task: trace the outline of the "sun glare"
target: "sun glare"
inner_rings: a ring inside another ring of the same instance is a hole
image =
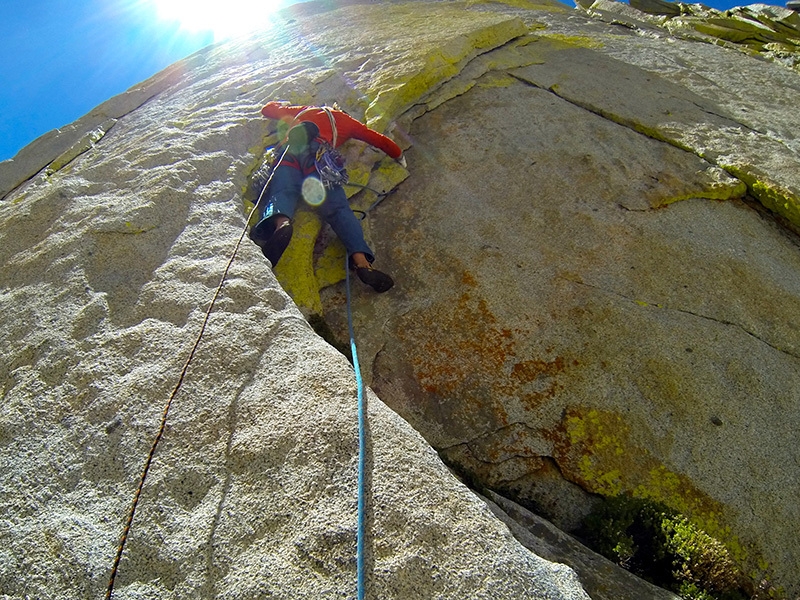
[[[159,18],[165,21],[177,21],[182,29],[194,32],[212,31],[215,41],[249,33],[269,26],[271,15],[286,2],[277,0],[152,0]]]

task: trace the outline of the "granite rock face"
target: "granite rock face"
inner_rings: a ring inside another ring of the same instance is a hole
[[[381,297],[357,286],[353,305],[362,369],[377,396],[369,392],[368,597],[387,598],[668,598],[563,538],[503,494],[573,531],[598,497],[626,493],[668,503],[723,540],[754,582],[764,577],[788,594],[800,593],[796,553],[798,456],[800,250],[795,229],[800,223],[797,73],[787,61],[768,61],[662,27],[664,19],[614,2],[585,11],[554,3],[508,2],[309,3],[283,13],[271,32],[206,49],[29,146],[0,167],[0,383],[0,478],[0,596],[62,598],[101,597],[141,468],[249,209],[242,199],[248,176],[276,131],[257,111],[267,99],[339,104],[405,146],[409,171],[356,143],[346,147],[352,181],[392,193],[369,211],[363,226],[397,287]],[[256,247],[246,242],[239,250],[167,421],[121,563],[114,598],[292,598],[353,597],[355,589],[356,388],[351,366],[309,327],[309,316],[345,345],[343,248],[308,210],[297,214],[294,238],[274,275]],[[440,457],[490,493],[492,511],[445,467]],[[367,211],[377,197],[369,190],[352,197],[353,208]]]
[[[613,0],[579,0],[576,4],[602,20],[646,30],[648,25],[663,28],[672,35],[679,38],[706,42],[738,50],[750,55],[756,55],[782,63],[796,70],[800,69],[800,18],[791,2],[785,8],[767,4],[753,4],[722,11],[697,3],[669,2],[665,0],[632,0],[629,5]]]
[[[470,477],[535,509],[573,532],[599,496],[630,494],[671,505],[726,542],[754,583],[765,579],[796,595],[800,568],[793,551],[800,516],[795,501],[799,459],[792,432],[798,427],[800,260],[796,231],[798,198],[798,117],[792,106],[800,80],[793,69],[702,41],[676,38],[654,27],[620,27],[595,17],[516,11],[532,27],[532,34],[477,57],[461,74],[422,100],[409,130],[415,145],[407,152],[413,174],[368,220],[383,265],[397,275],[398,287],[385,297],[363,297],[356,309],[377,394],[419,429],[448,462]],[[342,333],[340,289],[327,291],[326,314],[331,325]]]
[[[483,41],[518,35],[525,25],[502,15],[465,10],[448,38],[432,34],[415,47],[384,34],[392,23],[421,27],[421,4],[351,7],[326,13],[326,21],[353,36],[315,31],[320,5],[305,6],[277,21],[274,32],[209,48],[35,144],[2,168],[4,197],[0,203],[0,384],[3,388],[0,415],[0,595],[4,598],[102,598],[136,484],[170,393],[178,381],[226,263],[246,223],[241,188],[273,131],[259,114],[261,104],[271,98],[341,102],[353,111],[366,109],[348,83],[384,103],[407,102],[395,88],[413,78],[434,52],[475,54]],[[176,398],[144,488],[116,580],[114,598],[344,598],[356,596],[356,380],[345,358],[316,335],[274,277],[257,248],[248,242],[241,247]],[[367,595],[374,598],[588,598],[570,567],[545,561],[522,546],[478,498],[452,475],[421,436],[369,392]],[[329,49],[335,68],[301,46]],[[359,162],[368,173],[377,157],[371,155]]]

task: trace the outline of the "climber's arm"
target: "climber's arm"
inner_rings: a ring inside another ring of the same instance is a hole
[[[402,157],[402,150],[392,139],[369,128],[353,118],[348,127],[348,137],[354,138],[365,142],[379,149],[395,160],[400,160]]]
[[[261,113],[264,117],[277,120],[291,118],[292,118],[308,107],[302,106],[297,106],[291,105],[287,102],[283,101],[270,101],[261,109]]]

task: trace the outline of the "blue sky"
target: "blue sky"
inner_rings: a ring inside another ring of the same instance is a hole
[[[43,133],[72,122],[99,104],[213,41],[211,33],[181,31],[177,22],[160,21],[152,4],[128,0],[0,0],[0,18],[5,32],[0,42],[0,160],[10,158],[22,147]]]
[[[159,0],[0,0],[0,23],[4,24],[0,47],[0,160],[11,158],[17,151],[40,135],[76,120],[104,101],[155,74],[167,66],[213,42],[213,31],[187,29],[187,24],[160,15],[154,7]],[[711,0],[703,3],[721,9],[751,3],[747,0],[737,2]],[[206,0],[195,0],[192,4],[184,0],[189,7],[210,3]],[[217,5],[230,6],[238,0],[221,0]],[[197,14],[197,10],[184,10],[186,16]]]

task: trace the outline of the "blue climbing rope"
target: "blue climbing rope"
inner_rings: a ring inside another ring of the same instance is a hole
[[[365,489],[366,422],[365,411],[365,398],[363,381],[358,360],[353,324],[351,305],[351,299],[349,257],[345,257],[347,312],[351,349],[358,390],[358,425],[359,445],[358,468],[357,538],[357,548],[356,552],[357,566],[357,600],[364,600],[365,594],[365,558],[364,554],[366,529],[365,506]]]

